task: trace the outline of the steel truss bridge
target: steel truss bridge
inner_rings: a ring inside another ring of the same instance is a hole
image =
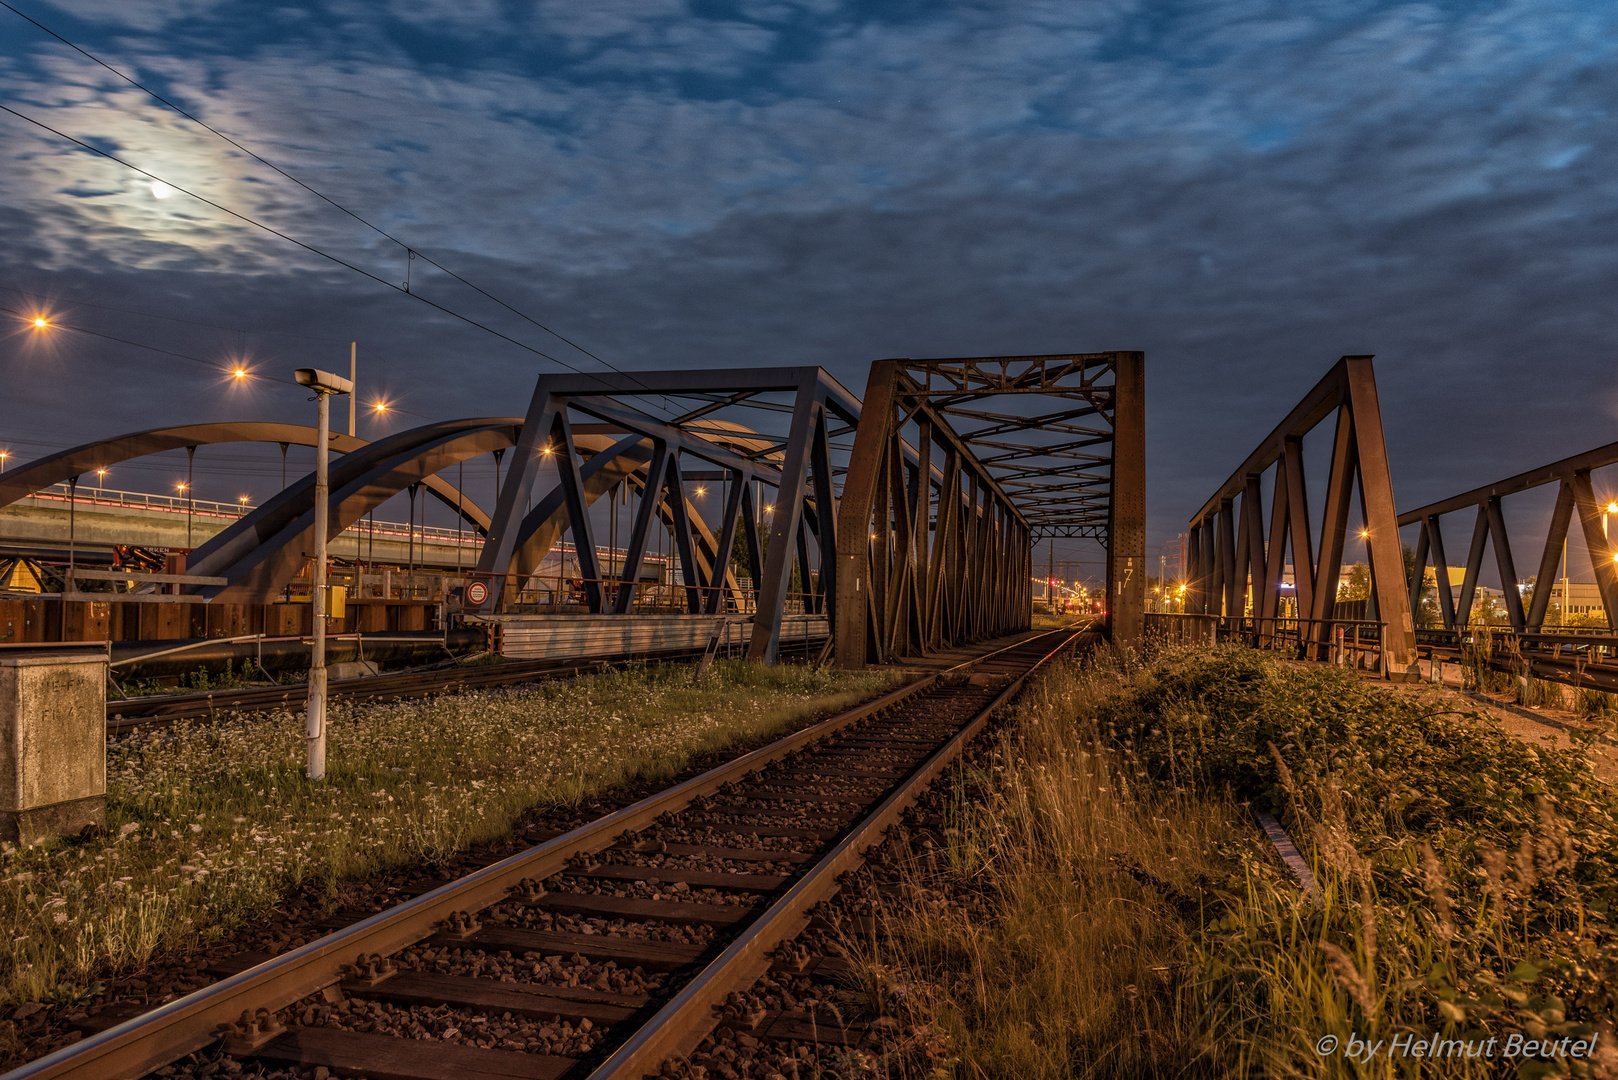
[[[1618,443],[1610,443],[1401,513],[1396,511],[1371,356],[1343,356],[1191,518],[1184,611],[1151,617],[1156,632],[1188,640],[1227,638],[1288,651],[1302,659],[1352,661],[1360,657],[1392,679],[1416,679],[1423,659],[1433,666],[1468,655],[1510,672],[1618,693],[1618,533],[1609,535],[1607,516],[1618,513],[1617,490],[1600,494],[1593,472],[1618,463]],[[1546,626],[1560,569],[1562,581],[1588,570],[1599,595],[1605,626]],[[1338,600],[1345,548],[1357,536],[1367,553],[1367,595],[1361,604]],[[1556,495],[1548,518],[1537,527],[1510,529],[1507,500],[1554,485]],[[1304,438],[1331,419],[1331,436],[1315,474],[1325,471],[1324,497],[1311,509],[1304,455]],[[1504,610],[1499,621],[1473,618],[1490,549]],[[1526,535],[1536,541],[1533,585],[1520,578],[1518,558]],[[1452,562],[1454,528],[1471,526],[1463,564]],[[1567,542],[1576,516],[1585,556],[1578,558]],[[1402,551],[1402,535],[1414,543]],[[1359,518],[1351,520],[1357,495]]]
[[[773,663],[788,612],[824,616],[833,633],[827,650],[849,668],[920,655],[1029,626],[1032,544],[1053,537],[1093,538],[1107,550],[1108,618],[1114,636],[1127,641],[1140,633],[1145,587],[1143,353],[1107,353],[885,361],[874,363],[863,401],[818,367],[792,367],[540,376],[525,415],[436,421],[370,442],[333,433],[327,540],[333,540],[401,491],[428,493],[482,539],[460,608],[466,618],[493,617],[531,609],[536,587],[569,611],[634,620],[644,564],[664,539],[677,574],[676,603],[686,614],[750,622],[749,656]],[[190,552],[169,588],[200,604],[268,604],[304,571],[315,545],[315,482],[304,475]],[[0,507],[135,457],[234,442],[313,446],[313,428],[277,423],[213,423],[164,428],[100,440],[25,464],[0,477]],[[452,468],[484,454],[506,464],[492,509],[481,506],[448,480]],[[628,539],[604,558],[598,521],[607,506],[628,520]],[[565,539],[577,576],[546,584],[544,565]],[[106,599],[105,594],[68,592],[63,601]]]

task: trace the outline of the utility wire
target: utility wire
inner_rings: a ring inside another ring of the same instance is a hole
[[[153,181],[162,183],[219,211],[402,294],[409,296],[453,318],[480,329],[537,356],[551,361],[579,375],[600,380],[599,373],[586,372],[571,364],[444,306],[347,261],[183,187],[104,150],[98,148],[6,105],[0,103],[0,110],[50,133],[84,150],[117,163]]]
[[[226,326],[134,309],[130,309],[82,300],[70,299],[59,301],[68,305],[136,315],[142,317],[178,323],[186,325],[252,336],[272,335],[297,340],[328,344],[347,344],[351,338],[323,338],[271,330],[254,330]],[[11,285],[0,285],[0,287],[25,299],[33,299],[27,291]]]
[[[48,328],[65,330],[103,339],[204,365],[223,375],[232,375],[234,369],[210,360],[141,343],[83,327],[51,320]],[[250,378],[292,386],[300,385],[289,380],[249,372]],[[0,312],[16,315],[25,319],[30,318],[29,313],[0,304]]]
[[[644,389],[650,390],[638,378],[614,365],[417,250],[408,244],[212,126],[185,109],[115,68],[70,40],[21,11],[5,0],[0,0],[0,5],[113,74],[315,196],[405,250],[408,258],[419,258],[486,298],[620,375],[630,378]],[[577,369],[539,351],[529,350],[582,374]],[[418,295],[405,288],[407,295]]]

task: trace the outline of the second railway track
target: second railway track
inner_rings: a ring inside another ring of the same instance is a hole
[[[790,947],[842,874],[859,866],[866,851],[1039,667],[1086,637],[1071,630],[1035,636],[962,665],[972,674],[936,674],[776,742],[600,819],[277,957],[13,1071],[0,1080],[117,1080],[140,1077],[218,1043],[229,1059],[382,1080],[449,1080],[475,1076],[530,1080],[638,1080],[696,1052],[721,1014],[757,1045],[848,1042],[847,1030],[787,1004],[741,1017],[725,1013],[762,976],[793,977],[838,961]]]

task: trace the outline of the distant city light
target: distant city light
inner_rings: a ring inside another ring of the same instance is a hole
[[[386,412],[388,408],[388,404],[384,401],[378,401],[374,403],[373,408],[375,412],[380,413]]]
[[[544,456],[551,456],[553,453],[553,449],[551,446],[547,445],[541,449],[541,454]]]
[[[246,378],[248,374],[247,370],[241,367],[237,367],[231,371],[232,377],[238,380]]]
[[[151,185],[151,191],[153,196],[158,199],[167,199],[173,194],[174,190],[171,186],[160,180],[154,180]]]
[[[244,506],[246,505],[249,499],[249,495],[240,495],[239,498],[239,502]]]
[[[1369,534],[1369,529],[1362,529],[1359,534],[1362,539],[1367,538]]]
[[[696,495],[700,497],[705,496],[707,492],[706,488],[702,486],[698,486],[695,490]]]
[[[49,328],[50,324],[49,319],[44,316],[35,316],[32,321],[34,328],[39,329]]]

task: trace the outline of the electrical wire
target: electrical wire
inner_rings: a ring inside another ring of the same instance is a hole
[[[446,307],[378,275],[221,204],[55,128],[4,104],[0,104],[0,110],[54,135],[88,152],[115,162],[148,179],[165,185],[223,213],[395,291],[410,297],[448,316],[484,331],[525,351],[557,364],[583,377],[602,381],[599,373],[587,372],[563,360],[503,333],[477,320]]]
[[[51,320],[49,328],[65,330],[103,339],[204,365],[225,376],[232,376],[235,369],[207,359],[130,340],[80,326]],[[292,386],[299,386],[296,382],[267,375],[251,374],[250,378]],[[0,304],[0,312],[16,315],[25,319],[30,318],[29,313]]]
[[[141,317],[178,323],[191,326],[251,336],[271,335],[296,340],[329,344],[347,344],[351,338],[324,338],[272,330],[250,330],[132,309],[75,299],[60,301],[68,305],[135,315]],[[27,300],[33,298],[27,291],[11,285],[0,285],[0,287]]]
[[[115,68],[70,40],[21,11],[5,0],[0,0],[0,5],[85,57],[255,160],[401,248],[410,256],[420,259],[508,311],[650,392],[649,388],[631,373],[626,372],[443,265],[242,144],[165,97]],[[569,368],[579,374],[586,374],[540,351],[530,349],[535,353]],[[400,291],[417,296],[406,287]]]

